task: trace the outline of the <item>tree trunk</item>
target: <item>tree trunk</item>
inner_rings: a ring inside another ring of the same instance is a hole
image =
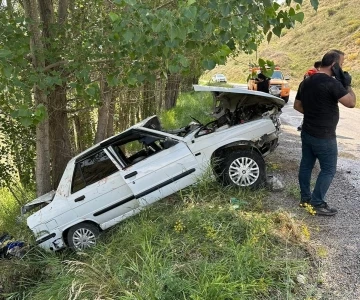
[[[98,110],[98,120],[97,129],[95,137],[95,144],[100,142],[106,138],[106,134],[107,130],[109,114],[110,105],[112,97],[111,93],[111,89],[108,85],[108,84],[104,78],[102,78],[100,83],[101,95],[101,105]]]
[[[49,140],[49,124],[47,119],[38,124],[36,131],[36,150],[37,154],[36,165],[36,179],[37,195],[39,196],[48,192],[51,190],[50,169]],[[32,58],[32,62],[35,69],[45,68],[44,47],[41,40],[41,35],[39,27],[39,17],[37,4],[36,0],[23,0],[25,14],[32,22],[28,22],[29,30],[31,33],[30,43]],[[34,93],[35,105],[44,105],[47,110],[48,104],[46,94],[36,86],[34,88]]]
[[[193,91],[193,84],[198,84],[200,76],[193,75],[191,76],[183,77],[181,81],[181,91],[184,92],[188,92]]]
[[[56,85],[55,90],[50,93],[49,97],[50,101],[49,106],[49,124],[51,129],[50,134],[50,143],[52,168],[53,188],[56,189],[59,183],[64,170],[65,170],[67,163],[72,157],[70,140],[69,135],[69,130],[67,114],[66,109],[67,102],[66,91],[66,85],[61,85],[63,86]]]
[[[179,94],[180,80],[180,78],[178,74],[169,74],[168,77],[165,90],[165,110],[168,110],[176,106],[176,102]]]
[[[109,112],[107,128],[107,133],[106,137],[110,137],[114,135],[114,120],[115,106],[115,102],[116,98],[114,97],[114,93],[112,93],[111,101],[110,103]]]
[[[142,118],[145,118],[152,115],[156,113],[156,99],[154,89],[150,83],[146,82],[143,87],[143,99],[142,114]]]

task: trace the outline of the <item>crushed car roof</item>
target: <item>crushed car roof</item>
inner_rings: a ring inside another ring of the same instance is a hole
[[[245,100],[243,102],[247,104],[254,104],[257,102],[262,102],[260,101],[266,99],[270,102],[277,105],[278,107],[282,107],[285,105],[285,101],[282,99],[273,95],[267,93],[256,91],[246,89],[248,88],[236,87],[225,87],[211,86],[193,85],[195,91],[200,92],[200,91],[218,93],[221,98],[228,98],[241,97]]]

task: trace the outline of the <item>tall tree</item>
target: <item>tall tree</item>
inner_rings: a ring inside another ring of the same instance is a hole
[[[216,64],[224,64],[228,57],[240,51],[250,52],[256,50],[258,43],[266,37],[269,41],[273,34],[280,36],[282,28],[292,28],[296,21],[303,21],[301,9],[302,0],[288,0],[281,6],[273,0],[259,0],[245,1],[241,0],[159,1],[115,0],[111,2],[100,0],[91,1],[79,0],[54,2],[47,0],[22,0],[26,23],[20,6],[0,10],[0,18],[5,27],[0,34],[0,76],[1,104],[5,105],[8,113],[26,125],[37,124],[36,135],[37,152],[36,175],[38,195],[51,190],[50,173],[52,168],[55,186],[68,158],[71,154],[68,125],[68,112],[98,106],[107,83],[110,87],[139,87],[138,96],[143,94],[146,107],[125,105],[120,110],[129,122],[133,122],[151,110],[148,106],[151,96],[144,93],[143,86],[155,85],[160,76],[169,80],[174,76],[190,76],[192,71],[198,75],[202,70],[214,68]],[[104,136],[103,131],[107,126],[99,126],[98,140]],[[318,0],[309,0],[316,9]],[[76,99],[70,102],[66,98],[70,94]],[[174,104],[174,97],[170,98],[170,106]],[[30,48],[23,43],[27,40],[30,44]],[[105,116],[98,119],[103,122]],[[193,63],[196,59],[196,70]],[[28,54],[30,50],[31,62]]]

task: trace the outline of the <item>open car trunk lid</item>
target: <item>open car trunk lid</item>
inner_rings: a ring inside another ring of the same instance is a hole
[[[197,91],[212,92],[215,97],[219,100],[222,100],[223,102],[236,103],[238,107],[241,106],[251,106],[257,104],[272,104],[278,107],[278,108],[282,108],[285,104],[284,100],[280,98],[270,94],[256,91],[249,90],[245,88],[238,87],[234,88],[223,87],[194,85],[194,90]]]

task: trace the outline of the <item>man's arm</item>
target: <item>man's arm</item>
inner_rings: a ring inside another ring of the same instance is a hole
[[[300,100],[296,99],[295,100],[294,105],[294,109],[303,114],[304,112],[303,108],[302,103]]]
[[[350,108],[354,108],[356,104],[356,96],[351,87],[349,85],[347,88],[348,94],[347,94],[338,100],[338,101],[346,107]],[[295,107],[295,104],[294,105]]]

